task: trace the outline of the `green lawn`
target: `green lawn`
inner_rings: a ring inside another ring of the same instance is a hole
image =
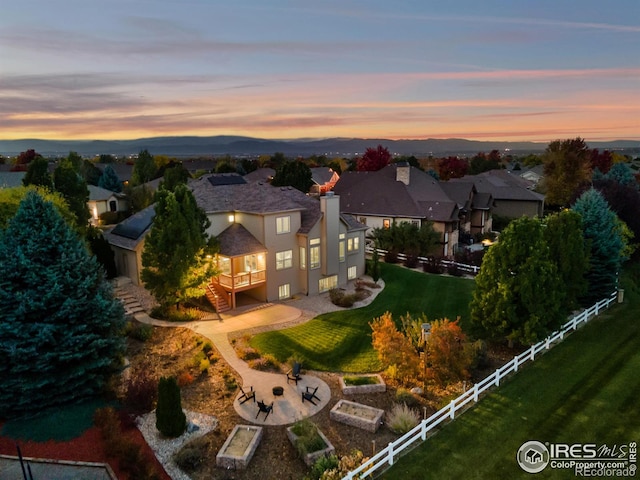
[[[384,475],[385,479],[407,478],[416,479],[456,479],[575,478],[573,471],[547,469],[536,475],[527,474],[516,464],[516,453],[521,444],[529,440],[554,443],[589,443],[617,445],[640,441],[640,327],[640,289],[633,290],[626,284],[625,304],[616,306],[575,333],[540,359],[526,367],[509,382],[479,402],[478,406],[464,414],[402,459]]]
[[[475,283],[471,279],[425,274],[385,263],[381,264],[385,288],[370,305],[362,308],[324,314],[302,325],[284,330],[267,332],[254,336],[251,340],[251,345],[262,353],[271,353],[283,362],[292,356],[303,359],[305,368],[329,371],[358,372],[373,372],[381,369],[377,356],[371,345],[371,332],[369,322],[389,310],[397,321],[408,312],[415,316],[425,312],[430,321],[445,317],[453,319],[460,315],[463,328],[469,324],[469,304]]]

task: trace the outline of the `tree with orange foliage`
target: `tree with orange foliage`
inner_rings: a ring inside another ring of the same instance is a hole
[[[468,346],[466,336],[460,327],[458,317],[454,322],[446,318],[431,323],[431,332],[427,341],[427,377],[442,385],[453,383],[469,378],[469,370],[473,361],[473,352]]]
[[[373,348],[377,351],[380,362],[385,366],[389,368],[389,372],[394,372],[398,380],[402,382],[407,382],[418,377],[420,365],[420,359],[418,353],[409,339],[398,330],[393,320],[391,312],[386,312],[381,316],[376,318],[369,324],[372,329],[372,342]]]

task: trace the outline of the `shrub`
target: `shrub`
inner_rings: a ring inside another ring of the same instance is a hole
[[[160,305],[155,307],[151,310],[151,316],[154,318],[160,319],[172,322],[188,322],[197,320],[201,317],[199,311],[195,309],[179,309],[173,306],[172,307]]]
[[[302,459],[309,453],[310,453],[325,449],[327,446],[325,442],[318,432],[318,428],[314,423],[307,419],[296,422],[292,427],[292,431],[297,437],[295,443],[296,450]]]
[[[225,385],[228,391],[235,391],[237,388],[237,384],[236,380],[227,369],[222,374]]]
[[[322,456],[313,464],[309,473],[305,478],[305,480],[320,480],[325,472],[330,470],[337,469],[339,462],[338,457],[334,454],[327,456]]]
[[[202,351],[198,351],[193,357],[192,361],[194,367],[199,368],[201,361],[207,358],[204,352]]]
[[[213,345],[211,344],[212,343],[208,341],[204,343],[202,347],[202,350],[208,357],[209,351],[210,353],[213,349]]]
[[[280,370],[278,361],[272,354],[266,354],[259,358],[249,361],[248,364],[250,368],[261,371],[273,371],[277,372]]]
[[[128,410],[134,413],[146,413],[152,410],[157,398],[157,379],[150,374],[151,369],[147,368],[143,365],[136,371],[132,373],[126,385],[124,403]]]
[[[407,255],[405,262],[404,260],[404,265],[408,268],[415,268],[417,267],[419,262],[418,257],[419,256],[413,255]]]
[[[192,472],[202,465],[207,457],[207,452],[209,445],[209,441],[203,437],[199,437],[184,445],[173,457],[176,464],[183,470],[188,472]]]
[[[349,455],[345,455],[339,458],[338,465],[336,468],[330,468],[325,470],[320,476],[320,480],[339,480],[346,476],[350,471],[354,470],[368,460],[360,450],[353,450]]]
[[[125,327],[125,334],[129,337],[139,341],[144,342],[150,339],[153,334],[153,326],[148,324],[137,322],[139,321],[128,321]]]
[[[432,256],[428,256],[422,265],[424,272],[428,273],[437,274],[441,274],[444,272],[444,268],[436,257]]]
[[[396,390],[395,399],[400,404],[405,404],[410,407],[416,407],[420,405],[420,401],[419,401],[418,397],[409,390],[401,387]]]
[[[177,379],[177,382],[180,387],[184,387],[189,385],[193,383],[194,381],[194,377],[189,372],[185,371],[180,374]]]
[[[161,377],[158,386],[158,401],[156,411],[156,427],[162,434],[168,437],[178,437],[186,430],[186,416],[182,410],[180,394],[180,389],[174,377]]]
[[[201,373],[208,373],[208,370],[210,366],[210,361],[207,359],[202,359],[199,364],[199,369]]]
[[[416,426],[420,421],[420,416],[418,411],[409,407],[405,404],[399,404],[395,403],[391,411],[388,415],[387,424],[394,433],[401,434],[406,433]]]
[[[457,265],[453,264],[449,266],[448,271],[449,275],[455,276],[458,277],[462,276],[464,272],[457,266]]]
[[[329,291],[330,299],[332,303],[336,305],[344,308],[348,308],[352,307],[354,303],[358,300],[359,294],[346,294],[344,290],[338,288],[334,288]]]
[[[255,349],[251,347],[246,347],[241,349],[240,353],[240,357],[241,359],[246,361],[253,360],[260,358],[260,353]]]
[[[397,252],[389,250],[384,256],[384,259],[385,263],[395,264],[398,263],[398,256]]]

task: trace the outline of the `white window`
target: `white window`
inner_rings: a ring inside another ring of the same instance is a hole
[[[292,267],[292,250],[286,250],[288,251],[276,252],[276,270],[280,270],[290,268]]]
[[[315,269],[320,267],[320,238],[311,239],[309,243],[311,244],[309,251],[310,260],[309,261],[310,265],[310,269]]]
[[[359,237],[349,237],[348,239],[347,248],[349,252],[359,251]]]
[[[300,263],[300,269],[306,269],[306,247],[301,246],[299,249]]]
[[[357,268],[356,266],[352,266],[348,268],[348,280],[352,280],[356,278],[357,276]]]
[[[326,277],[319,280],[319,291],[320,293],[325,292],[333,288],[336,288],[338,284],[338,279],[337,275],[333,275],[335,276]]]
[[[277,217],[276,220],[276,234],[281,234],[290,233],[290,216],[283,216],[281,217]]]
[[[290,284],[283,284],[278,287],[279,289],[279,299],[282,300],[290,297]]]

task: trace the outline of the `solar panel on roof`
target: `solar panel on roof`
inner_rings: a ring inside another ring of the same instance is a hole
[[[138,239],[150,226],[152,224],[155,213],[154,205],[152,205],[121,222],[111,231],[112,234],[117,235],[134,240]]]
[[[209,182],[214,186],[228,185],[245,184],[247,183],[245,179],[241,176],[237,174],[215,174],[208,177]]]

